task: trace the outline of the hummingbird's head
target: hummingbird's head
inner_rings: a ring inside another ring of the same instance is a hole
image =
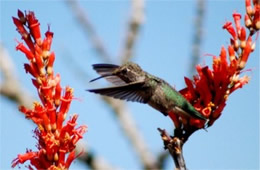
[[[123,72],[127,72],[132,71],[139,73],[143,71],[142,70],[140,66],[132,62],[127,62],[127,63],[121,66]]]
[[[129,83],[143,80],[145,78],[145,74],[144,72],[139,65],[136,64],[131,62],[127,62],[127,63],[123,65],[116,70],[116,75],[117,75],[123,80],[127,83]]]

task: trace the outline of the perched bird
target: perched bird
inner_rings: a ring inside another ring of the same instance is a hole
[[[203,120],[207,120],[204,116],[195,109],[185,98],[165,81],[146,72],[141,69],[139,65],[129,62],[121,66],[110,64],[94,64],[93,69],[101,76],[90,81],[92,82],[101,78],[105,78],[116,86],[112,87],[96,89],[90,89],[86,91],[112,97],[118,99],[136,102],[145,103],[149,105],[162,113],[166,116],[172,111],[176,114],[183,115],[181,116],[191,117]]]

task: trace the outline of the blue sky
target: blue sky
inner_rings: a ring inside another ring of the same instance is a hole
[[[30,89],[31,94],[37,98],[36,91],[30,82],[31,76],[24,73],[23,64],[26,60],[22,53],[15,51],[15,38],[20,40],[20,36],[15,30],[11,17],[17,15],[17,9],[34,11],[41,24],[42,35],[47,29],[47,25],[51,24],[51,29],[54,33],[52,48],[56,55],[55,72],[61,74],[61,82],[63,86],[69,85],[74,88],[75,94],[82,101],[73,101],[70,112],[79,114],[79,124],[87,124],[90,130],[85,134],[84,139],[92,150],[112,164],[125,169],[140,169],[141,165],[133,148],[120,129],[117,119],[113,116],[111,109],[101,102],[97,95],[88,93],[84,90],[91,87],[87,81],[97,76],[90,66],[95,63],[103,62],[95,52],[88,38],[82,30],[67,4],[60,0],[54,1],[26,1],[0,0],[1,22],[0,42],[4,45],[13,59],[19,80],[25,88]],[[184,147],[184,155],[188,169],[259,169],[259,39],[256,49],[249,59],[246,68],[252,68],[253,72],[246,72],[251,78],[249,84],[238,90],[230,96],[222,115],[207,132],[202,130],[192,135]],[[189,71],[194,17],[195,11],[195,1],[190,0],[182,1],[168,0],[162,1],[148,0],[145,4],[145,20],[140,31],[132,60],[140,65],[144,70],[164,79],[174,86],[178,90],[184,88],[184,81],[183,77],[189,75]],[[120,54],[125,36],[131,3],[125,0],[99,1],[91,0],[87,1],[80,1],[81,6],[86,11],[91,22],[105,45],[115,64],[120,62],[118,55]],[[11,162],[18,153],[24,153],[27,147],[34,149],[36,141],[32,137],[35,126],[27,120],[18,111],[16,105],[0,95],[0,169],[10,169]],[[232,12],[236,11],[244,14],[245,9],[243,0],[221,1],[211,1],[206,2],[206,15],[203,30],[203,37],[202,54],[208,53],[218,55],[222,45],[227,46],[229,42],[229,34],[222,27],[226,20],[232,20]],[[127,103],[132,114],[151,151],[155,154],[162,151],[163,145],[156,127],[164,128],[171,132],[173,125],[169,119],[146,105],[135,103]],[[70,64],[73,59],[89,77],[84,77]],[[85,169],[86,166],[77,161],[72,165],[71,169]],[[200,57],[200,63],[211,63],[211,57]],[[167,162],[167,169],[173,169],[173,162],[170,157]],[[102,87],[108,84],[105,81],[101,81]]]

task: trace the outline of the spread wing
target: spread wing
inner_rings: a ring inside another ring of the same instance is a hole
[[[125,85],[113,87],[96,89],[91,89],[87,90],[87,91],[103,95],[111,97],[118,99],[129,101],[144,103],[147,103],[151,95],[147,94],[147,87],[143,86],[146,84],[143,82],[134,82],[136,83],[132,83]]]

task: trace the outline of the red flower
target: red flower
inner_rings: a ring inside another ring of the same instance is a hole
[[[253,9],[251,5],[251,0],[245,0],[246,7],[246,11],[249,16],[253,14]]]
[[[53,68],[55,57],[54,52],[50,52],[53,35],[49,28],[42,43],[42,41],[38,19],[35,18],[34,13],[29,11],[27,15],[18,10],[18,15],[19,19],[13,17],[14,24],[16,25],[18,31],[29,48],[25,47],[21,42],[17,45],[16,49],[24,53],[30,63],[24,65],[25,71],[33,76],[32,82],[37,89],[41,103],[35,101],[33,109],[28,109],[22,106],[18,109],[25,114],[26,118],[31,119],[38,127],[35,131],[35,136],[38,141],[37,146],[39,150],[34,152],[29,150],[24,154],[19,154],[17,158],[12,161],[12,168],[17,165],[26,161],[30,161],[29,169],[33,169],[33,165],[37,169],[68,169],[72,161],[77,157],[74,150],[77,142],[82,138],[87,129],[85,125],[80,126],[76,128],[78,115],[73,115],[71,119],[64,125],[63,124],[66,118],[67,113],[68,113],[73,96],[73,89],[69,87],[66,87],[63,96],[61,95],[63,90],[60,84],[60,75],[58,74],[54,77]],[[24,25],[28,25],[28,30],[25,29]],[[67,161],[64,159],[68,153]]]
[[[227,30],[232,36],[231,43],[228,47],[228,55],[225,47],[222,47],[219,56],[213,56],[212,69],[207,66],[202,67],[198,65],[196,68],[198,73],[193,80],[191,80],[185,77],[186,88],[180,90],[180,93],[203,115],[209,119],[208,126],[210,126],[218,119],[226,104],[226,101],[231,93],[249,82],[249,76],[240,77],[241,70],[244,68],[248,60],[250,54],[254,49],[255,45],[252,41],[252,34],[258,30],[255,22],[252,24],[255,18],[259,19],[258,13],[256,16],[255,11],[259,11],[259,1],[254,1],[254,10],[251,10],[251,1],[246,0],[247,11],[248,15],[245,16],[245,23],[251,34],[247,36],[245,27],[240,25],[241,14],[235,13],[233,15],[237,33],[231,23],[232,22],[226,22],[223,28]],[[183,128],[189,132],[192,129],[197,129],[204,128],[206,122],[198,119],[181,117],[173,113],[169,113],[170,118],[173,120],[176,128]],[[229,58],[229,61],[226,59]]]
[[[36,42],[36,44],[40,46],[42,43],[40,29],[40,24],[36,18],[34,14],[35,13],[31,11],[30,10],[26,16],[27,22],[31,32],[29,32],[33,35],[32,36]]]
[[[250,18],[246,13],[244,18],[245,22],[245,25],[248,29],[249,28],[252,26],[252,22]]]
[[[50,28],[48,26],[48,31],[45,33],[45,37],[46,36],[43,42],[43,51],[47,51],[46,52],[50,51],[51,45],[52,43],[53,33],[49,31]],[[44,55],[44,57],[48,56],[49,55]]]
[[[250,36],[247,41],[246,44],[245,48],[244,48],[243,52],[239,65],[240,69],[243,69],[244,68],[247,61],[250,53],[251,53],[252,49],[251,50],[252,41],[252,37]]]
[[[233,15],[234,20],[237,32],[238,35],[240,35],[240,33],[241,23],[240,25],[241,14],[237,13],[238,12],[234,12]]]
[[[34,56],[34,54],[26,47],[25,47],[23,43],[19,43],[16,47],[16,50],[19,50],[25,54],[28,60],[33,60]]]
[[[23,12],[18,9],[18,16],[20,21],[24,24],[26,23],[26,19],[23,13]]]
[[[237,35],[234,28],[232,24],[232,22],[226,22],[224,26],[223,25],[223,29],[226,29],[232,36],[235,41],[237,39]]]
[[[246,44],[246,31],[245,27],[242,27],[241,30],[240,39],[241,43],[240,41],[240,46],[243,50],[245,48]]]
[[[256,5],[255,6],[255,11],[253,23],[254,23],[256,29],[259,30],[260,28],[260,4],[258,4]],[[259,1],[257,2],[259,3]]]

